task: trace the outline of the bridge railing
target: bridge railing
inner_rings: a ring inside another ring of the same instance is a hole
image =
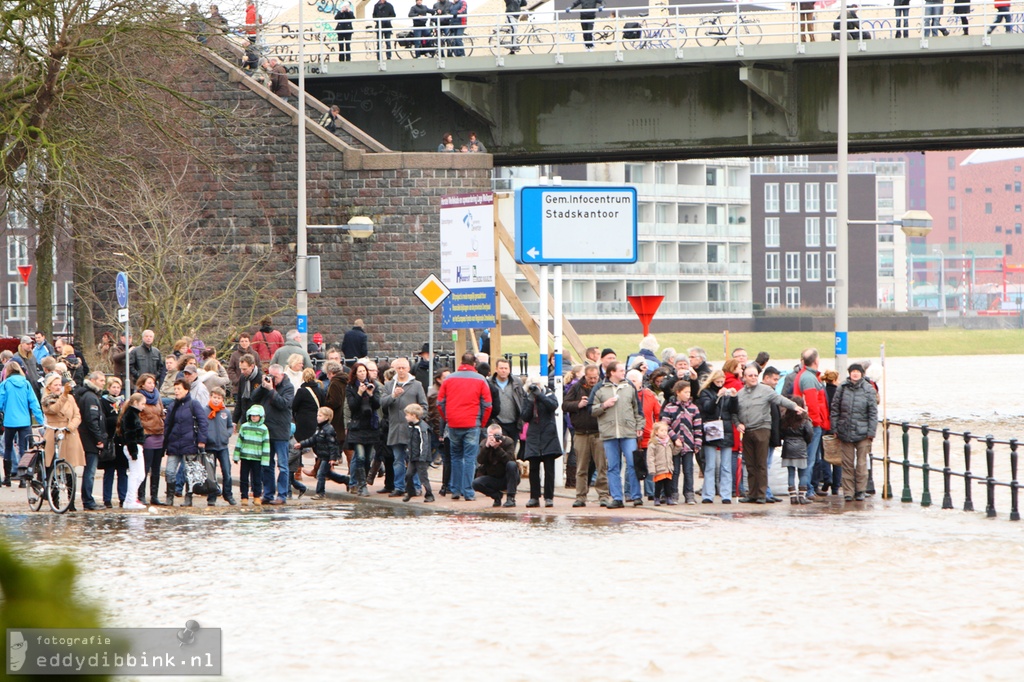
[[[917,490],[921,506],[928,507],[933,504],[932,488],[940,479],[942,486],[942,509],[953,509],[954,479],[961,479],[963,488],[963,511],[975,511],[975,485],[983,486],[986,501],[985,512],[988,517],[997,517],[997,500],[1004,504],[1008,493],[1010,509],[1009,520],[1020,520],[1019,504],[1018,457],[1019,442],[1016,438],[1000,439],[990,435],[980,437],[968,432],[957,432],[948,428],[934,429],[928,426],[885,420],[883,424],[884,447],[889,454],[888,459],[874,455],[873,460],[882,464],[883,484],[882,497],[892,498],[893,483],[892,470],[894,466],[902,470],[902,487],[900,498],[902,502],[911,503]],[[893,430],[897,431],[900,447],[894,452],[890,435]],[[912,470],[920,471],[920,483],[915,482]],[[941,449],[938,454],[932,450],[936,445]],[[872,481],[878,478],[877,473],[872,476]]]
[[[264,25],[259,42],[263,56],[276,56],[288,65],[297,65],[299,36],[303,34],[306,63],[315,65],[346,61],[377,62],[382,71],[390,60],[423,58],[421,62],[433,60],[443,68],[446,59],[491,58],[497,67],[525,55],[550,55],[553,64],[562,62],[565,54],[589,51],[614,53],[616,61],[636,61],[651,50],[670,50],[680,59],[693,48],[724,48],[741,55],[746,47],[764,43],[792,45],[794,53],[805,52],[807,43],[838,40],[840,27],[838,3],[824,9],[813,9],[813,4],[766,1],[752,8],[729,2],[674,6],[653,3],[592,13],[592,30],[584,31],[584,21],[591,22],[590,14],[562,9],[517,13],[469,13],[464,25],[447,16],[426,16],[418,27],[410,17],[391,19],[391,29],[372,17],[352,20],[352,31],[340,30],[338,22],[325,13],[306,21],[304,29],[294,22]],[[1024,33],[1024,14],[1012,12],[999,14],[991,5],[945,2],[921,7],[860,6],[847,24],[853,50],[867,51],[871,40],[909,39],[908,49],[927,48],[929,40],[963,33],[987,35],[988,29]]]

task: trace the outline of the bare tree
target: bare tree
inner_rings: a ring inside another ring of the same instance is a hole
[[[267,291],[276,286],[281,277],[288,278],[288,270],[282,267],[269,242],[250,244],[239,250],[226,229],[219,236],[200,226],[201,207],[192,197],[196,194],[187,190],[188,166],[172,176],[167,168],[150,174],[138,173],[132,178],[130,195],[111,197],[106,186],[102,194],[80,195],[75,202],[79,207],[76,219],[87,220],[91,228],[80,238],[89,242],[92,253],[109,253],[110,265],[101,270],[81,271],[76,285],[79,295],[97,311],[105,301],[108,317],[96,321],[116,328],[114,307],[100,297],[110,293],[111,272],[123,269],[129,276],[133,328],[156,328],[164,339],[198,334],[217,341],[235,337],[239,331],[251,328],[259,317],[267,313]]]

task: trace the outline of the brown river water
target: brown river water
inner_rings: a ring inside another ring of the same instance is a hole
[[[877,498],[855,510],[816,505],[753,515],[737,504],[733,513],[644,521],[522,514],[506,518],[406,512],[365,505],[338,504],[320,511],[297,510],[211,516],[85,515],[63,518],[50,514],[8,516],[1,523],[30,557],[68,551],[82,561],[82,595],[99,603],[111,626],[180,627],[189,619],[223,630],[225,680],[344,680],[746,680],[894,679],[907,680],[1023,680],[1024,665],[1024,524],[1007,520],[1008,505],[1001,503],[999,518],[938,508],[941,493],[931,509]],[[889,360],[889,415],[913,421],[967,419],[973,431],[1006,437],[1024,434],[1024,387],[1008,379],[997,391],[991,376],[1024,376],[1024,356],[971,359],[979,375],[969,378],[938,370],[955,364],[943,358]],[[975,506],[984,510],[983,488],[977,487]]]

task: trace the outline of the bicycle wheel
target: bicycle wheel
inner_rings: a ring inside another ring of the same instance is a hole
[[[737,26],[739,41],[741,45],[759,45],[763,37],[761,25],[755,20],[745,18],[741,17],[740,22]]]
[[[668,48],[674,47],[674,40],[675,34],[672,26],[666,24],[653,30],[650,41],[650,47],[657,49]]]
[[[63,514],[69,509],[74,500],[77,484],[76,478],[73,468],[64,460],[56,462],[49,481],[49,493],[48,498],[51,509],[56,513]]]
[[[719,45],[723,43],[728,35],[728,31],[724,29],[717,19],[709,18],[704,18],[696,29],[695,36],[698,45],[706,47]]]
[[[684,25],[680,24],[676,24],[674,28],[676,35],[676,47],[681,48],[683,47],[688,38],[687,31]]]
[[[610,43],[615,41],[615,28],[611,25],[605,25],[599,30],[595,30],[593,36],[595,42],[604,43]]]
[[[503,50],[509,49],[513,48],[512,39],[509,33],[509,29],[506,27],[492,31],[488,38],[488,48],[493,55],[497,56],[501,55]]]
[[[555,43],[555,37],[546,29],[536,28],[525,35],[527,49],[533,54],[548,54],[553,51]]]
[[[45,486],[43,480],[43,473],[40,468],[42,465],[40,460],[32,476],[27,483],[27,495],[29,507],[32,511],[39,511],[45,497]]]
[[[474,37],[469,35],[462,36],[463,44],[464,56],[468,57],[472,56],[474,48]]]

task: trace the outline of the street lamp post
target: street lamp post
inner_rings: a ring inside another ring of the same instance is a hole
[[[939,273],[938,290],[939,304],[943,322],[943,326],[947,326],[947,316],[944,286],[944,254],[941,248],[933,248],[933,253],[938,254],[939,258]]]

